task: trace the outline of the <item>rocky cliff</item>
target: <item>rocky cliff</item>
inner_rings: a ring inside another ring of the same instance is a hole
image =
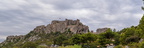
[[[20,36],[15,35],[17,36],[11,35],[13,36],[8,36],[6,39],[6,40],[1,43],[0,42],[0,46],[6,45],[10,43],[16,43],[20,41],[24,40],[25,35],[24,37],[24,35],[18,35]]]
[[[24,35],[19,35],[21,36],[9,36],[6,38],[6,42],[15,42],[19,40],[23,40],[24,39]]]
[[[46,27],[45,25],[38,26],[35,28],[33,29],[35,30],[33,30],[29,33],[25,35],[15,36],[8,36],[4,42],[1,43],[4,44],[5,44],[9,42],[17,42],[22,40],[33,41],[41,39],[42,37],[39,36],[39,34],[44,34],[42,35],[48,34],[52,32],[58,32],[62,33],[68,31],[69,29],[72,33],[76,34],[77,33],[87,33],[89,31],[89,27],[85,25],[84,25],[79,21],[81,20],[76,19],[78,20],[72,20],[66,19],[65,21],[61,21],[55,20],[52,21],[50,25],[49,23]]]
[[[40,33],[44,33],[57,32],[62,32],[60,33],[67,31],[69,28],[71,32],[76,33],[87,33],[89,29],[89,27],[85,25],[84,25],[79,21],[81,20],[76,19],[78,20],[70,20],[66,19],[65,21],[61,21],[55,20],[51,22],[51,24],[46,25],[48,26],[40,25],[42,26],[37,26],[33,31],[33,32]]]

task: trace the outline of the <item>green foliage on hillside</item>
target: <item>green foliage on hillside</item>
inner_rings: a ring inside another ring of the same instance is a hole
[[[82,48],[81,45],[78,45],[74,44],[76,45],[72,45],[64,46],[60,46],[57,48]]]
[[[36,48],[38,45],[35,43],[31,42],[27,42],[23,44],[22,48]]]

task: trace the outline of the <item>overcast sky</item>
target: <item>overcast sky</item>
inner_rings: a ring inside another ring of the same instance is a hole
[[[133,25],[135,26],[138,25],[139,21],[141,18],[143,14],[143,12],[141,9],[142,4],[142,0],[0,0],[0,42],[1,42],[5,40],[7,36],[12,35],[23,35],[29,33],[29,31],[33,30],[36,26],[42,25],[46,25],[51,23],[52,20],[60,20],[71,19],[73,20],[80,19],[81,22],[86,25],[89,26],[90,30],[92,30],[96,31],[97,28],[109,27],[110,28],[117,28],[115,29],[120,30],[123,28],[129,27]],[[60,18],[62,19],[59,19]]]

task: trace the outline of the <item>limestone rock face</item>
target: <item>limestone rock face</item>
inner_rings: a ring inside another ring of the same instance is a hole
[[[85,25],[84,25],[79,21],[81,20],[76,19],[78,20],[70,20],[66,19],[65,21],[61,21],[55,20],[51,22],[51,24],[46,25],[48,26],[40,25],[42,26],[37,26],[33,31],[37,33],[41,33],[45,32],[43,33],[57,32],[62,32],[60,33],[67,31],[69,28],[71,32],[76,33],[87,33],[89,29],[89,27]]]
[[[38,26],[32,31],[36,33],[41,33],[45,31],[45,26],[43,25],[39,26]]]
[[[36,28],[26,35],[14,36],[8,36],[4,42],[3,41],[1,45],[0,43],[0,47],[1,46],[10,42],[16,43],[17,42],[21,41],[26,42],[23,40],[30,41],[35,41],[41,39],[41,36],[39,35],[49,34],[47,33],[54,32],[61,32],[62,33],[70,30],[71,32],[76,33],[87,33],[89,31],[89,27],[85,25],[84,25],[79,21],[81,20],[76,19],[78,20],[70,20],[66,19],[65,21],[61,21],[55,20],[50,23],[52,24],[48,24],[46,27],[45,25],[37,26]]]
[[[98,34],[108,31],[106,30],[110,28],[99,28],[96,30],[96,34]]]
[[[8,42],[17,42],[24,39],[24,35],[19,35],[21,36],[8,36],[4,42],[1,43],[6,44]]]
[[[20,40],[23,40],[24,38],[24,36],[22,35],[18,36],[8,36],[6,40],[6,41],[13,42]]]

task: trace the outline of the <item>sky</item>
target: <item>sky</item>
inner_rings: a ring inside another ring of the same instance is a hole
[[[89,26],[89,29],[95,31],[96,31],[97,28],[102,28],[106,27],[110,28],[114,28],[118,30],[120,30],[124,28],[129,27],[133,25],[134,26],[138,25],[139,21],[143,15],[143,11],[141,10],[141,6],[143,6],[142,0],[0,0],[0,42],[1,42],[5,40],[7,36],[14,35],[24,35],[28,33],[32,30],[37,26],[41,25],[45,25],[50,24],[52,20],[60,20],[71,19],[73,20],[80,19],[81,22],[85,25]]]

